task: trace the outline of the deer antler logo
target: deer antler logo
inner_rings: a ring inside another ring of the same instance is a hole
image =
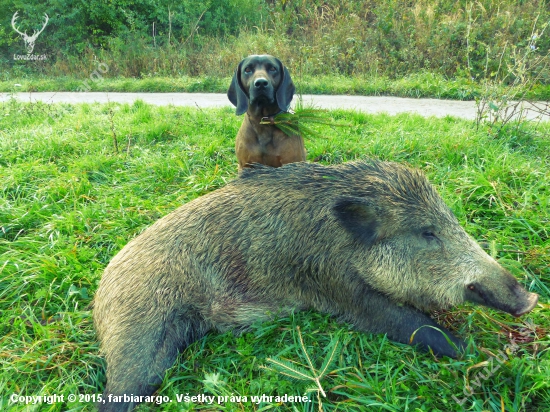
[[[21,36],[24,41],[26,46],[27,54],[31,54],[33,51],[35,45],[35,41],[45,28],[49,20],[48,14],[45,14],[45,21],[43,27],[38,31],[35,30],[32,36],[28,36],[26,32],[19,31],[15,25],[16,20],[18,16],[18,12],[15,12],[12,18],[11,23],[14,30]]]

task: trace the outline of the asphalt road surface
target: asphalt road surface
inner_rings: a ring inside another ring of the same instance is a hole
[[[302,95],[304,105],[312,105],[317,108],[326,109],[342,109],[355,110],[367,113],[379,113],[384,112],[392,115],[405,112],[410,113],[416,113],[426,117],[433,116],[439,117],[452,116],[467,119],[476,119],[476,105],[474,101],[466,101],[404,98],[379,96],[316,95]],[[131,103],[138,99],[150,104],[159,105],[193,106],[202,108],[232,106],[225,94],[207,93],[138,93],[96,92],[41,92],[39,93],[16,93],[11,95],[7,93],[0,93],[0,102],[6,101],[12,96],[21,101],[41,101],[47,103],[91,103],[95,102],[104,103],[110,102]],[[544,120],[550,120],[550,115],[544,115]]]

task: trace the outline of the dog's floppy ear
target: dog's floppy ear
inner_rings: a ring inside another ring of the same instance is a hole
[[[236,108],[236,115],[241,115],[247,111],[249,97],[243,89],[240,79],[242,60],[238,66],[235,72],[227,94],[230,101]]]
[[[295,86],[286,67],[283,66],[281,62],[277,59],[278,62],[282,71],[282,79],[280,83],[276,93],[276,97],[279,109],[285,112],[289,111],[291,101],[292,101],[295,91]]]

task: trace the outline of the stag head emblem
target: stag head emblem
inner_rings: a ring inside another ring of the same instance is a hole
[[[15,12],[12,18],[11,23],[13,28],[18,34],[22,36],[26,46],[27,54],[31,54],[33,51],[35,45],[35,41],[45,28],[49,20],[48,14],[45,14],[45,21],[41,29],[38,31],[35,30],[32,36],[27,35],[27,33],[19,31],[15,25],[16,20],[18,12]]]

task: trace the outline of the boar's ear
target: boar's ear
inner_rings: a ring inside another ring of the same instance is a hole
[[[332,210],[334,214],[343,227],[364,243],[371,244],[375,242],[379,236],[379,224],[377,214],[375,208],[367,203],[364,199],[347,197],[338,199],[333,206]]]

